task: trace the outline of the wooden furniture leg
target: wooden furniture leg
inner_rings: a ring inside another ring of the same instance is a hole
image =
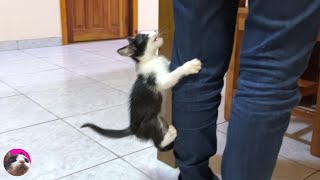
[[[227,72],[226,86],[225,101],[225,107],[224,116],[226,120],[228,120],[230,116],[231,110],[232,99],[235,93],[237,82],[239,70],[240,51],[241,47],[242,39],[245,23],[245,19],[247,15],[248,11],[247,8],[239,8],[238,12],[237,21],[235,32],[234,42],[232,55],[231,58],[229,68]]]
[[[320,74],[319,76],[318,91],[317,95],[316,112],[316,117],[313,121],[313,132],[311,144],[311,154],[315,156],[320,157]]]
[[[163,34],[164,42],[165,42],[163,46],[160,50],[160,54],[164,55],[170,59],[171,55],[171,51],[173,39],[174,25],[172,1],[170,0],[162,0],[160,1],[159,2],[159,29],[160,33],[164,33],[165,31],[165,34]],[[171,106],[172,102],[171,101],[171,91],[168,91],[167,95],[168,96],[164,97],[163,105],[162,109],[164,110],[162,115],[170,125],[171,123]],[[176,165],[174,155],[172,150],[167,152],[162,152],[158,151],[157,158],[161,161],[170,166],[176,169]]]
[[[239,60],[239,51],[237,51],[239,44],[239,39],[240,37],[236,30],[235,34],[235,38],[234,41],[233,50],[231,58],[229,67],[227,72],[226,83],[225,102],[225,107],[224,116],[227,121],[230,117],[232,100],[234,93],[234,89],[236,89],[237,73],[238,75],[239,66],[238,68]],[[237,29],[237,24],[236,27]]]

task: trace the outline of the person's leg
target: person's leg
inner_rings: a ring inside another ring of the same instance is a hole
[[[222,178],[225,180],[270,180],[273,172],[282,141],[290,119],[290,113],[293,108],[299,101],[300,97],[297,85],[297,80],[304,71],[308,63],[308,59],[316,38],[320,26],[320,0],[314,0],[303,1],[299,0],[251,0],[249,6],[249,13],[246,22],[240,61],[240,70],[236,94],[233,100],[232,109],[228,131],[226,148],[223,156],[222,169]]]
[[[220,93],[223,86],[223,77],[228,67],[232,49],[235,23],[238,6],[238,1],[230,0],[174,0],[174,7],[175,29],[172,59],[170,69],[173,70],[192,59],[197,58],[202,61],[202,69],[199,74],[186,77],[179,82],[173,89],[173,124],[177,130],[177,136],[174,146],[174,150],[177,164],[180,170],[180,174],[179,179],[186,180],[206,180],[215,179],[208,166],[208,161],[210,157],[216,153],[216,129],[217,109],[220,103],[221,98]]]

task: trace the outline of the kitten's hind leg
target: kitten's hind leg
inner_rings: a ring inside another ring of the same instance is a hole
[[[158,149],[160,151],[168,151],[172,149],[173,149],[173,147],[174,141],[177,135],[177,132],[175,128],[171,125],[169,126],[167,122],[162,118],[164,117],[159,117],[158,119],[157,117],[158,124],[156,128],[154,130],[155,133],[153,134],[152,139],[153,140],[155,145]]]
[[[173,142],[175,139],[177,135],[177,130],[173,127],[175,126],[170,125],[168,129],[168,130],[164,136],[164,137],[160,145],[161,149],[165,148],[166,147],[172,143],[173,143]]]

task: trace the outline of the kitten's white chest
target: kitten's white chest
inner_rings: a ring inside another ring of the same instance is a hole
[[[140,67],[139,68],[140,73],[144,74],[148,74],[152,73],[156,75],[157,76],[163,74],[165,74],[169,72],[169,61],[163,57],[159,56],[154,58],[146,62],[141,63]]]

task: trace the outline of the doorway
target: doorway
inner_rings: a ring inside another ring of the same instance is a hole
[[[61,0],[61,12],[62,24],[63,40],[63,44],[73,43],[74,42],[89,41],[100,40],[115,39],[124,38],[129,36],[133,36],[137,30],[137,0]]]

